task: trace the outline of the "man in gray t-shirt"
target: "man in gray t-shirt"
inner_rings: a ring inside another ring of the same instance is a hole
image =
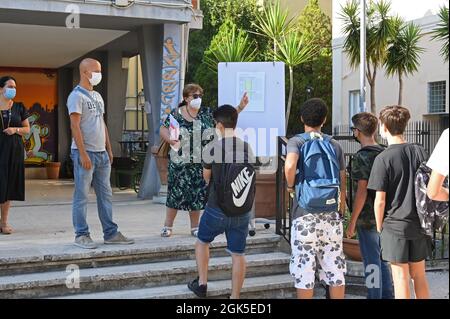
[[[98,61],[91,59],[84,59],[80,64],[80,83],[74,89],[68,98],[67,105],[69,113],[73,138],[71,156],[73,161],[75,186],[72,215],[76,235],[75,240],[75,245],[87,249],[93,249],[97,247],[90,236],[89,229],[86,219],[88,198],[89,191],[92,183],[97,197],[98,214],[103,228],[104,244],[131,244],[135,242],[125,237],[118,230],[118,226],[112,221],[112,191],[110,183],[111,164],[113,159],[113,155],[106,125],[103,116],[105,112],[104,102],[100,94],[92,89],[101,82],[101,65]]]
[[[102,152],[106,151],[106,128],[103,117],[105,112],[104,107],[104,102],[101,95],[95,91],[89,91],[78,84],[69,96],[67,103],[69,114],[77,113],[81,115],[80,122],[80,127],[83,137],[83,141],[86,151],[97,152]],[[75,141],[73,138],[71,149],[78,149]]]

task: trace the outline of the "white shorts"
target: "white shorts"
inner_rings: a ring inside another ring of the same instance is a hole
[[[343,223],[339,213],[335,212],[331,213],[309,214],[298,218],[293,221],[291,232],[291,244],[292,254],[290,264],[290,273],[295,279],[295,287],[298,289],[313,289],[314,287],[316,270],[318,270],[320,281],[330,286],[340,286],[345,284],[345,279],[346,265],[343,250]]]

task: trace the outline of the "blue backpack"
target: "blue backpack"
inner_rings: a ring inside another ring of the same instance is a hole
[[[298,171],[296,189],[296,194],[299,205],[309,213],[333,212],[337,212],[339,208],[340,194],[340,172],[339,165],[336,153],[331,141],[331,137],[327,135],[321,135],[317,133],[305,133],[298,135],[303,143],[300,149],[300,154],[297,167]]]

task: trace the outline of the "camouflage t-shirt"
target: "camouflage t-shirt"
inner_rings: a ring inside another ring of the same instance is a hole
[[[361,180],[369,180],[372,167],[375,159],[385,148],[379,145],[363,147],[353,158],[351,162],[352,193],[353,201],[354,203],[356,194],[358,181]],[[368,189],[367,198],[364,206],[357,220],[357,226],[367,229],[376,229],[376,224],[374,210],[375,191]]]

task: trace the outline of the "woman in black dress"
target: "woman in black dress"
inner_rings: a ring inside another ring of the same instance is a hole
[[[16,103],[12,100],[16,97],[16,80],[10,76],[0,77],[0,111],[1,115],[0,148],[0,204],[1,210],[0,233],[5,234],[11,234],[13,230],[8,224],[8,217],[11,200],[20,201],[24,201],[25,188],[24,167],[24,148],[22,136],[29,133],[30,129],[27,112],[23,104]]]

